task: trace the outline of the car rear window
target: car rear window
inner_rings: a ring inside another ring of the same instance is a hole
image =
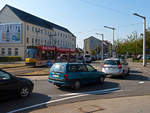
[[[79,65],[69,65],[68,68],[68,72],[77,72],[79,67],[77,66]]]
[[[81,57],[78,57],[78,60],[83,60],[83,59],[82,55]]]
[[[85,57],[92,57],[89,55],[85,55]]]
[[[120,63],[120,61],[118,60],[108,60],[104,61],[104,64],[111,65],[119,65]]]
[[[65,71],[65,65],[59,64],[55,64],[51,67],[50,72],[51,72],[64,73]]]

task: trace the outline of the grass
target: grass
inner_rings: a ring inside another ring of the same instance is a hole
[[[25,66],[25,64],[3,64],[5,65],[0,65],[0,68],[12,68]]]
[[[45,69],[41,71],[37,71],[28,73],[20,74],[24,76],[26,75],[27,76],[40,76],[44,75],[42,76],[50,74],[49,73],[49,69]]]

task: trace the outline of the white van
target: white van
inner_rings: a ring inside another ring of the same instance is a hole
[[[84,57],[84,61],[87,63],[91,63],[92,59],[92,56],[89,54],[85,54]]]

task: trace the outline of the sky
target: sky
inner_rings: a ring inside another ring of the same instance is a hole
[[[83,48],[84,43],[84,39],[89,38],[87,37],[93,36],[101,40],[101,36],[95,34],[97,33],[104,34],[104,39],[109,41],[112,42],[112,30],[103,27],[106,26],[113,27],[116,29],[115,32],[115,40],[120,39],[124,39],[133,32],[135,31],[139,33],[140,35],[143,31],[143,19],[139,17],[133,15],[133,13],[137,13],[141,15],[146,17],[146,27],[148,28],[150,25],[150,6],[149,8],[150,1],[148,0],[0,0],[0,9],[1,9],[7,4],[20,9],[24,11],[49,21],[64,27],[70,30],[77,38],[77,47]]]

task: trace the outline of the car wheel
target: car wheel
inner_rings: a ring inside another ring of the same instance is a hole
[[[100,76],[102,77],[99,77],[99,82],[100,84],[104,84],[104,80],[105,80],[104,76]]]
[[[57,87],[61,87],[61,85],[56,85]]]
[[[121,76],[122,79],[125,79],[127,75],[123,69],[123,72]]]
[[[75,81],[73,85],[73,89],[77,90],[80,89],[81,85],[79,80]]]
[[[30,90],[32,89],[27,86],[25,86],[21,88],[19,92],[19,97],[23,98],[28,97],[31,93],[32,91]]]
[[[130,71],[128,68],[127,75],[128,76],[130,72]]]

